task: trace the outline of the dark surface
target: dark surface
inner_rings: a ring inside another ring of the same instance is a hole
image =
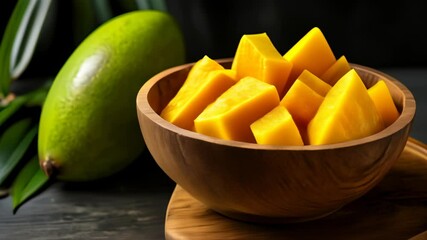
[[[173,190],[174,184],[158,167],[149,154],[145,153],[137,161],[122,172],[110,178],[86,183],[68,183],[56,182],[40,194],[26,203],[13,216],[10,197],[0,200],[0,239],[4,240],[9,239],[13,240],[18,239],[97,239],[164,239],[164,225],[165,213],[170,196]]]
[[[134,164],[115,176],[99,181],[84,183],[67,183],[57,182],[50,186],[43,192],[22,206],[14,216],[12,212],[11,201],[10,197],[0,199],[0,240],[38,239],[164,239],[164,224],[167,205],[175,184],[165,175],[146,151]],[[382,69],[387,73],[403,82],[414,94],[417,104],[417,111],[411,135],[422,142],[427,143],[427,132],[425,126],[427,119],[427,69],[401,68]]]

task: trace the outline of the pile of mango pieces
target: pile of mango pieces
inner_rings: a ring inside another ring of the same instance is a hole
[[[206,55],[193,65],[184,83],[175,96],[160,113],[161,117],[179,127],[217,138],[261,144],[293,146],[332,144],[360,138],[379,132],[394,122],[400,114],[384,81],[380,79],[376,84],[368,89],[357,72],[349,63],[344,55],[337,59],[320,29],[315,26],[283,55],[277,50],[266,33],[248,34],[242,36],[233,59],[231,69],[226,69],[216,61]]]

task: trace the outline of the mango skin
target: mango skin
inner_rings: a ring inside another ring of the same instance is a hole
[[[57,179],[67,181],[84,181],[93,180],[109,176],[119,171],[131,163],[146,148],[140,131],[136,111],[136,98],[138,90],[152,76],[165,69],[185,62],[184,40],[179,27],[173,18],[166,13],[149,10],[140,10],[123,14],[111,19],[96,29],[77,47],[58,73],[45,101],[40,118],[38,146],[40,165],[48,175],[54,174]]]

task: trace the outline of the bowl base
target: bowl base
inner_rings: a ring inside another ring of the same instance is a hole
[[[409,239],[424,230],[427,223],[427,184],[427,146],[410,138],[402,154],[390,171],[378,185],[364,196],[345,206],[333,213],[316,220],[296,223],[280,224],[258,224],[242,221],[238,221],[220,214],[208,208],[177,185],[170,200],[165,219],[165,233],[166,239],[286,239],[316,239],[320,237],[327,239],[345,239],[349,238],[360,239]]]
[[[214,209],[212,210],[219,214],[232,219],[239,221],[251,223],[264,224],[278,224],[297,223],[306,222],[315,220],[323,218],[334,213],[335,212],[340,210],[342,206],[338,208],[328,212],[319,215],[308,217],[268,217],[249,214],[238,213],[232,212],[226,212]]]

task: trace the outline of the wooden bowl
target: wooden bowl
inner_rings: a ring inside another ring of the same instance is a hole
[[[384,79],[390,90],[393,98],[401,113],[399,118],[391,125],[379,133],[364,138],[336,144],[309,146],[273,146],[218,139],[200,134],[180,128],[168,122],[159,116],[162,109],[173,97],[183,83],[193,63],[167,69],[153,77],[143,85],[137,96],[137,110],[141,131],[148,149],[157,163],[167,175],[195,198],[211,209],[228,217],[245,221],[268,223],[279,223],[305,221],[322,217],[339,209],[344,205],[358,198],[374,187],[384,176],[398,158],[405,146],[416,110],[414,97],[404,85],[395,79],[379,71],[363,66],[352,64],[367,86],[371,86],[380,79]],[[230,67],[232,59],[217,60],[226,67]]]

